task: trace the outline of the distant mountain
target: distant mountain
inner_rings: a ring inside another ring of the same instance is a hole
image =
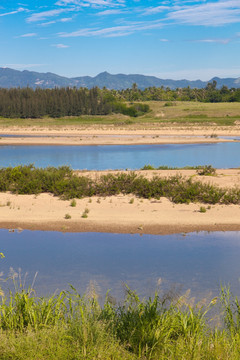
[[[187,87],[196,88],[202,88],[206,86],[208,82],[217,81],[217,87],[220,88],[224,85],[230,88],[234,87],[236,88],[240,88],[240,78],[227,78],[223,79],[216,77],[207,81],[195,80],[197,81],[181,80],[162,79],[152,76],[148,76],[136,74],[129,75],[121,74],[113,75],[106,72],[101,73],[94,77],[87,76],[71,78],[60,76],[49,72],[45,73],[40,73],[26,70],[22,71],[15,70],[8,68],[0,68],[0,88],[24,87],[39,88],[47,89],[45,88],[66,87],[84,87],[91,88],[95,86],[101,88],[105,87],[109,89],[122,89],[131,88],[133,83],[136,83],[139,89],[144,89],[148,87],[159,87],[163,86],[171,89]]]

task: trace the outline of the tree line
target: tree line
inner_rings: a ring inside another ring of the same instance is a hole
[[[149,110],[149,106],[141,103],[133,104],[128,105],[108,91],[106,92],[96,87],[91,89],[82,88],[78,89],[66,88],[44,89],[20,88],[4,89],[0,89],[0,116],[8,118],[40,118],[46,116],[56,118],[68,116],[95,115],[106,115],[112,113],[120,113],[135,117],[141,115]]]
[[[240,88],[228,88],[227,86],[223,86],[219,89],[217,89],[217,82],[214,80],[213,82],[209,82],[206,87],[201,89],[188,87],[182,88],[171,89],[168,87],[150,87],[143,89],[145,90],[138,89],[137,85],[133,84],[132,88],[118,91],[116,91],[117,95],[122,98],[126,101],[194,101],[215,103],[220,102],[240,102]]]
[[[106,115],[112,113],[120,113],[134,117],[144,114],[150,110],[149,106],[138,102],[140,101],[193,101],[217,103],[218,102],[240,102],[240,88],[229,88],[224,85],[221,89],[217,89],[217,83],[214,81],[204,88],[200,89],[190,87],[173,89],[161,87],[150,87],[143,90],[139,89],[135,83],[131,88],[120,90],[109,90],[105,88],[101,89],[95,87],[91,89],[83,88],[68,88],[40,89],[24,88],[0,89],[0,116],[8,118],[40,118],[46,116],[56,118],[68,116],[95,115]]]

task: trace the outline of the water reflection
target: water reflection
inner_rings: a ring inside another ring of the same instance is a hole
[[[239,157],[237,155],[240,151],[240,142],[232,143],[200,144],[179,144],[157,145],[117,145],[95,146],[0,146],[0,166],[2,167],[33,163],[39,167],[68,165],[75,169],[101,170],[108,169],[137,169],[142,167],[146,164],[150,164],[155,166],[166,165],[175,167],[192,166],[210,164],[218,168],[223,168],[240,167]]]
[[[142,296],[152,295],[160,283],[161,289],[165,291],[175,284],[183,292],[190,288],[193,295],[199,298],[211,292],[213,297],[218,294],[220,283],[225,284],[231,283],[231,288],[235,294],[239,294],[240,258],[240,232],[192,233],[185,236],[179,234],[166,236],[93,233],[68,233],[32,231],[27,231],[10,233],[6,230],[0,230],[0,248],[7,258],[0,261],[0,271],[7,275],[11,266],[16,270],[21,268],[23,273],[28,272],[28,285],[32,280],[37,270],[38,274],[35,286],[38,294],[48,294],[58,289],[66,289],[69,282],[81,292],[84,292],[91,281],[103,296],[109,288],[112,294],[119,298],[123,296],[123,283],[127,284]]]

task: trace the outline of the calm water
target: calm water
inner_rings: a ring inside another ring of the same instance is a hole
[[[38,295],[48,294],[58,289],[66,289],[69,282],[83,293],[91,281],[103,296],[109,288],[113,296],[123,297],[123,282],[143,296],[150,296],[159,286],[164,290],[169,289],[175,284],[181,293],[190,288],[192,294],[198,298],[206,296],[211,292],[213,296],[218,294],[220,283],[225,284],[231,283],[231,288],[235,294],[240,295],[239,279],[240,275],[240,232],[191,233],[184,236],[180,234],[168,236],[91,233],[68,233],[32,231],[27,231],[10,233],[6,230],[0,230],[0,248],[7,257],[0,262],[0,269],[6,277],[11,266],[17,271],[20,267],[23,274],[28,272],[27,284],[31,283],[36,271],[38,271],[35,287]]]
[[[55,166],[68,165],[75,169],[103,170],[108,169],[136,169],[140,168],[146,164],[150,164],[155,166],[164,165],[180,167],[210,164],[218,168],[240,167],[240,142],[232,143],[202,144],[180,144],[158,145],[122,145],[117,146],[113,145],[101,146],[0,146],[0,167],[11,166],[33,163],[38,167]]]

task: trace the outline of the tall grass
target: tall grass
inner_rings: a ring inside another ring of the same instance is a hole
[[[240,351],[239,302],[231,296],[228,289],[222,288],[220,299],[213,299],[208,306],[188,305],[184,297],[174,298],[156,295],[152,298],[141,300],[135,292],[127,288],[127,295],[124,301],[120,303],[114,303],[108,295],[104,305],[100,306],[95,297],[81,296],[72,286],[70,291],[65,291],[47,298],[37,297],[32,289],[25,290],[22,288],[1,298],[0,305],[0,359],[7,359],[102,359],[185,359],[239,359]],[[223,319],[222,324],[217,327],[210,326],[209,311],[212,307]],[[222,305],[224,311],[219,310],[218,303]]]
[[[31,166],[22,166],[3,168],[0,169],[0,192],[10,191],[17,194],[37,194],[46,192],[51,193],[64,199],[74,199],[95,196],[108,196],[120,194],[132,194],[144,198],[156,198],[165,197],[175,203],[180,203],[199,202],[213,204],[240,204],[240,187],[230,189],[226,188],[221,188],[214,185],[206,184],[199,181],[195,181],[191,178],[187,179],[179,175],[163,178],[156,176],[149,179],[134,172],[102,175],[97,179],[92,179],[86,176],[79,176],[66,166],[56,168],[50,167],[44,169]]]

